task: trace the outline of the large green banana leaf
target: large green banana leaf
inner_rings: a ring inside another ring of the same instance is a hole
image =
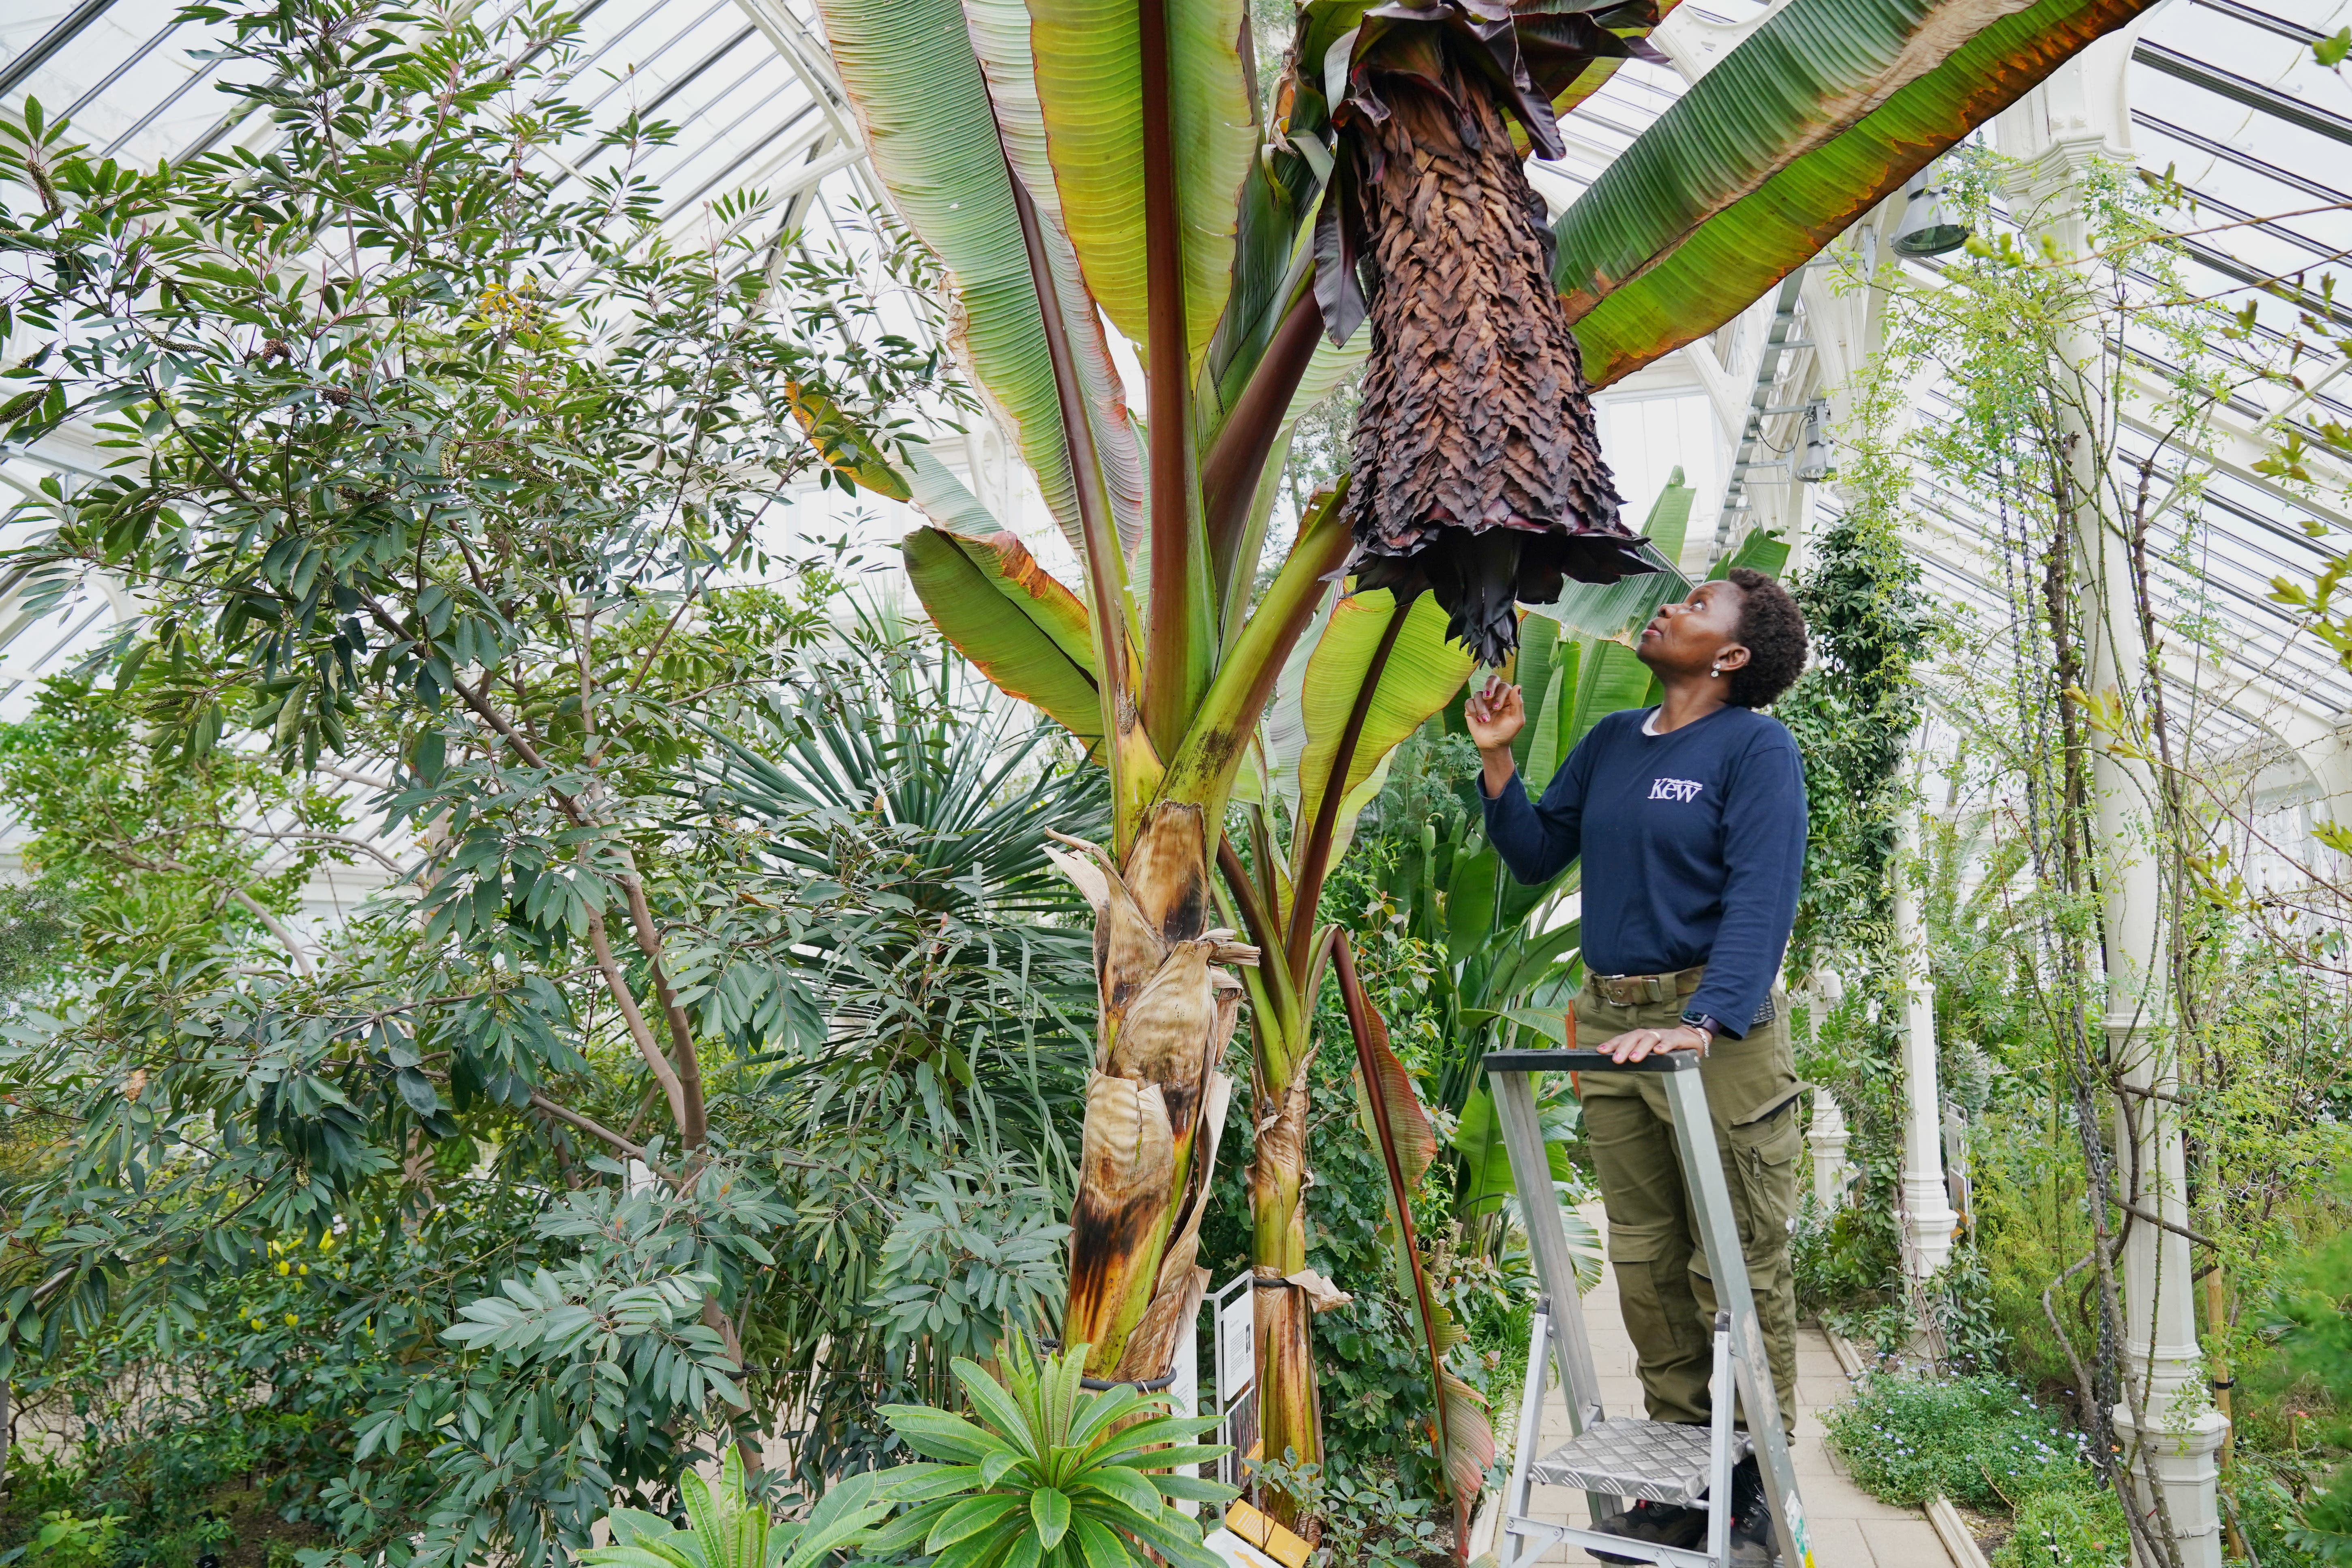
[[[1553,605],[1531,605],[1522,637],[1538,616],[1555,623],[1565,633],[1590,637],[1621,638],[1634,633],[1654,615],[1658,605],[1685,597],[1692,585],[1676,565],[1683,552],[1696,490],[1685,484],[1683,468],[1676,467],[1655,500],[1641,531],[1653,542],[1643,552],[1661,570],[1651,574],[1628,575],[1608,584],[1570,584]]]
[[[1103,722],[1087,611],[1072,592],[1042,569],[1010,532],[981,540],[923,527],[908,533],[901,547],[908,575],[933,623],[949,640],[1005,692],[1033,703],[1092,748],[1102,739]]]
[[[1007,161],[1034,205],[1056,304],[1067,335],[1082,399],[1088,409],[1107,493],[1117,520],[1123,550],[1132,554],[1143,537],[1144,473],[1140,440],[1105,331],[1070,238],[1065,210],[1050,163],[1032,49],[1030,18],[1024,0],[965,0],[970,40],[986,82]]]
[[[1335,784],[1341,796],[1335,821],[1350,825],[1379,787],[1371,776],[1396,747],[1459,690],[1470,672],[1472,655],[1446,637],[1446,613],[1431,595],[1422,595],[1404,611],[1400,627],[1393,595],[1385,589],[1348,595],[1335,605],[1303,668],[1299,697],[1303,738],[1297,761],[1297,805],[1294,860],[1310,853],[1312,830]],[[1359,707],[1364,715],[1342,778],[1334,779],[1342,741]],[[1374,668],[1382,643],[1390,644],[1385,662]],[[1341,848],[1336,840],[1328,852],[1335,861]]]
[[[1486,982],[1480,997],[1504,997],[1535,991],[1544,980],[1552,975],[1560,961],[1580,946],[1580,920],[1570,920],[1540,932],[1528,930],[1523,914],[1516,927],[1514,941],[1488,964]],[[1580,871],[1559,879],[1549,890],[1563,893],[1581,881]]]
[[[1563,761],[1602,718],[1622,710],[1649,705],[1655,679],[1630,647],[1619,643],[1595,640],[1585,645],[1571,714],[1565,723],[1560,755]]]
[[[1228,573],[1232,605],[1226,633],[1229,640],[1245,606],[1246,596],[1261,561],[1273,504],[1279,495],[1282,478],[1283,458],[1297,421],[1335,393],[1364,365],[1370,351],[1370,333],[1354,336],[1347,345],[1335,345],[1321,335],[1280,422],[1269,464],[1245,533]]]
[[[926,444],[909,446],[902,460],[895,466],[896,473],[914,503],[934,525],[948,531],[982,539],[1005,531],[1003,524],[938,458]]]
[[[1307,741],[1301,701],[1307,665],[1342,595],[1336,585],[1328,590],[1310,623],[1290,650],[1254,737],[1249,763],[1236,784],[1234,798],[1270,807],[1279,802],[1288,821],[1298,820],[1298,760]]]
[[[835,66],[859,119],[874,169],[909,228],[940,259],[963,308],[955,342],[977,385],[1002,411],[1054,514],[1070,539],[1081,540],[1076,484],[1039,304],[1003,145],[959,0],[818,0]]]
[[[1635,701],[1647,690],[1646,681],[1635,681],[1622,655],[1603,655],[1601,641],[1621,637],[1654,615],[1658,605],[1685,595],[1690,586],[1677,570],[1664,571],[1608,584],[1572,584],[1554,605],[1532,606],[1522,626],[1517,678],[1527,705],[1528,721],[1514,743],[1515,760],[1530,795],[1539,795],[1591,722],[1578,722],[1584,700],[1612,700],[1633,689]],[[1643,527],[1662,559],[1670,562],[1681,555],[1694,491],[1683,483],[1683,469],[1675,468]],[[1609,670],[1596,673],[1596,686],[1587,689],[1583,676],[1606,659]]]
[[[1785,567],[1790,552],[1789,542],[1769,531],[1759,528],[1752,530],[1710,573],[1710,580],[1724,579],[1734,568],[1748,567],[1777,579]]]
[[[1139,7],[1136,0],[1028,0],[1036,96],[1042,110],[1046,151],[1077,259],[1095,299],[1139,354],[1148,353],[1144,160]],[[1223,310],[1232,273],[1239,198],[1259,143],[1251,83],[1244,72],[1238,44],[1247,18],[1244,0],[1159,0],[1165,11],[1170,58],[1170,112],[1183,247],[1189,380],[1199,371]]]
[[[1526,732],[1532,737],[1521,769],[1527,789],[1539,796],[1568,755],[1569,717],[1580,673],[1583,647],[1580,642],[1556,638],[1549,678],[1538,689],[1532,721]]]
[[[1495,929],[1496,892],[1505,877],[1498,853],[1490,845],[1472,854],[1455,856],[1449,878],[1445,903],[1445,940],[1448,963],[1458,965],[1486,941]]]
[[[1751,34],[1629,146],[1556,224],[1555,279],[1577,328],[1589,379],[1602,387],[1729,320],[1973,128],[2014,101],[2084,47],[2147,9],[2154,0],[2042,0],[2029,6],[1981,0],[1794,0]]]
[[[1473,1091],[1458,1118],[1450,1144],[1463,1162],[1463,1181],[1458,1198],[1460,1213],[1469,1217],[1484,1216],[1500,1208],[1515,1194],[1507,1152],[1491,1091],[1483,1085]],[[1572,1182],[1579,1178],[1568,1149],[1578,1134],[1580,1121],[1575,1102],[1561,1093],[1563,1082],[1538,1106],[1549,1175],[1553,1181]],[[1589,1276],[1585,1260],[1580,1258],[1578,1271],[1580,1287],[1588,1289],[1599,1282],[1599,1248],[1593,1247]],[[1582,1230],[1591,1232],[1579,1216],[1572,1216]]]
[[[1559,748],[1559,718],[1564,693],[1574,691],[1574,668],[1580,651],[1578,642],[1561,636],[1559,626],[1551,620],[1530,614],[1523,621],[1514,679],[1522,690],[1528,720],[1513,742],[1514,761],[1529,794],[1538,796],[1564,754]]]

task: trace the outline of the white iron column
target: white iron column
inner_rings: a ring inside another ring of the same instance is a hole
[[[1817,1089],[1808,1132],[1813,1167],[1813,1181],[1816,1202],[1824,1215],[1844,1205],[1848,1180],[1847,1151],[1851,1139],[1849,1127],[1841,1107],[1826,1089]]]
[[[1851,1131],[1842,1107],[1826,1089],[1816,1089],[1807,1137],[1812,1161],[1814,1194],[1823,1217],[1845,1204],[1852,1175],[1846,1154],[1851,1142]],[[1805,1002],[1809,1044],[1817,1047],[1823,1020],[1845,997],[1843,978],[1835,970],[1823,967],[1808,975],[1799,990]]]
[[[2217,1457],[2229,1424],[2213,1407],[2195,1319],[2191,1247],[2184,1235],[2150,1220],[2185,1228],[2189,1224],[2182,1135],[2170,1103],[2179,1083],[2162,925],[2163,890],[2151,833],[2155,782],[2146,763],[2099,746],[2093,749],[2097,839],[2102,852],[2103,931],[2105,979],[2100,1016],[2111,1059],[2122,1065],[2126,1091],[2116,1110],[2115,1190],[2134,1211],[2123,1256],[2126,1329],[2122,1375],[2133,1386],[2112,1417],[2128,1456],[2137,1445],[2150,1445],[2186,1568],[2218,1568],[2222,1557],[2217,1492]],[[2124,542],[2094,509],[2085,508],[2075,539],[2082,623],[2092,647],[2087,664],[2089,690],[2104,700],[2131,689],[2147,668]],[[2132,1413],[2137,1399],[2146,1425]]]
[[[2105,982],[2100,1016],[2111,1059],[2122,1065],[2126,1092],[2116,1109],[2113,1187],[2133,1211],[2123,1257],[2126,1332],[2122,1371],[2132,1390],[2112,1414],[2118,1438],[2130,1457],[2136,1445],[2150,1445],[2185,1568],[2219,1568],[2221,1559],[2216,1458],[2230,1425],[2213,1407],[2195,1321],[2190,1245],[2184,1235],[2150,1221],[2189,1226],[2183,1141],[2171,1101],[2179,1083],[2160,910],[2164,896],[2151,833],[2155,782],[2146,763],[2098,745],[2093,749],[2097,839],[2101,849]],[[2089,690],[2104,700],[2130,689],[2148,667],[2133,598],[2126,546],[2094,508],[2081,513],[2075,540],[2082,624],[2092,648],[2088,663]],[[2131,1410],[2136,1398],[2146,1425]]]
[[[2099,1023],[2126,1087],[2116,1130],[2115,1196],[2135,1208],[2124,1257],[2125,1337],[2122,1373],[2133,1390],[2112,1417],[2134,1475],[2154,1468],[2185,1568],[2221,1568],[2216,1457],[2230,1427],[2212,1405],[2194,1316],[2189,1242],[2150,1219],[2188,1226],[2182,1133],[2168,1104],[2178,1080],[2161,915],[2163,888],[2153,846],[2154,778],[2144,763],[2094,743],[2092,756],[2103,901],[2104,988]],[[2121,81],[2131,41],[2127,31],[2095,44],[2000,118],[2002,150],[2032,160],[2011,191],[2013,212],[2023,203],[2045,215],[2042,229],[2069,256],[2086,252],[2085,226],[2067,197],[2092,158],[2129,159]],[[2103,702],[2124,698],[2134,713],[2150,665],[2134,601],[2126,545],[2101,506],[2086,500],[2076,510],[2073,563],[2077,616],[2087,647],[2085,687]],[[2097,466],[2113,441],[2105,342],[2086,326],[2062,337],[2057,375],[2077,392],[2075,480],[2087,497],[2108,481]],[[2155,1500],[2143,1495],[2153,1525]]]
[[[1949,1203],[1942,1160],[1942,1121],[1932,982],[1929,976],[1926,939],[1911,866],[1920,850],[1916,807],[1906,806],[1901,821],[1900,845],[1893,869],[1895,935],[1903,973],[1902,1056],[1904,1073],[1904,1152],[1896,1216],[1902,1236],[1906,1270],[1917,1280],[1928,1279],[1948,1261],[1958,1218]]]

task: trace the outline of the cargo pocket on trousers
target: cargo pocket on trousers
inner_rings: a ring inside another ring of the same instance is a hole
[[[1784,1243],[1796,1208],[1796,1162],[1803,1142],[1793,1094],[1777,1111],[1758,1120],[1733,1125],[1727,1130],[1733,1167],[1736,1217],[1743,1247],[1753,1249],[1763,1237],[1772,1237]]]

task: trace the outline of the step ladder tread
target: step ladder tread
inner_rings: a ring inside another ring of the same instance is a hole
[[[1583,1433],[1531,1462],[1529,1478],[1539,1483],[1686,1506],[1699,1501],[1710,1486],[1710,1433],[1706,1426],[1624,1418],[1601,1420]],[[1733,1433],[1733,1463],[1751,1451],[1748,1433]]]

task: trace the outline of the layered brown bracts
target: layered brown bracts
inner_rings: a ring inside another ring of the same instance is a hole
[[[1443,0],[1431,5],[1390,5],[1370,10],[1353,37],[1346,93],[1331,115],[1340,141],[1332,196],[1318,231],[1318,291],[1327,326],[1341,341],[1368,315],[1374,339],[1356,430],[1349,516],[1359,587],[1433,592],[1450,616],[1449,633],[1489,666],[1502,664],[1517,644],[1516,602],[1553,602],[1567,579],[1601,583],[1654,569],[1619,519],[1621,502],[1601,457],[1577,342],[1550,281],[1550,232],[1542,201],[1528,181],[1505,114],[1517,119],[1538,154],[1560,153],[1550,101],[1593,61],[1637,48],[1584,12],[1545,9],[1541,0]]]
[[[1256,963],[1257,951],[1206,926],[1209,895],[1204,815],[1197,805],[1164,803],[1153,808],[1122,864],[1091,843],[1062,838],[1076,854],[1049,849],[1053,861],[1085,893],[1096,913],[1095,954],[1099,996],[1096,1070],[1089,1083],[1083,1132],[1081,1181],[1072,1216],[1065,1343],[1089,1345],[1087,1371],[1094,1376],[1149,1381],[1169,1371],[1179,1338],[1193,1321],[1209,1276],[1197,1263],[1198,1242],[1231,1088],[1220,1068],[1237,1026],[1243,986],[1223,964]]]

